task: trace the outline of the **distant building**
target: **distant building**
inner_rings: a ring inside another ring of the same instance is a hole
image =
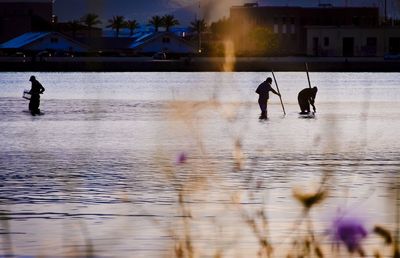
[[[77,40],[81,42],[90,47],[90,52],[96,52],[102,55],[110,55],[114,56],[123,55],[131,55],[135,52],[130,49],[130,46],[134,40],[130,38],[124,37],[119,38],[113,37],[99,37],[91,38],[86,37],[82,38],[77,38]]]
[[[178,36],[173,32],[148,32],[143,31],[135,33],[132,37],[108,37],[90,38],[86,37],[82,38],[77,38],[77,40],[90,47],[90,52],[95,52],[101,55],[120,56],[151,55],[161,52],[165,53],[169,56],[177,56],[195,53],[196,51],[195,47],[191,45],[188,41]]]
[[[68,36],[58,32],[29,32],[8,41],[0,45],[1,52],[22,52],[33,56],[39,52],[44,51],[51,53],[61,53],[65,52],[72,53],[96,53],[102,55],[109,55],[113,56],[124,55],[152,55],[161,52],[169,56],[178,56],[196,53],[196,48],[183,38],[177,36],[173,33],[167,32],[161,32],[144,34],[138,38],[118,38],[114,37],[82,38],[78,38],[74,39]]]
[[[350,26],[346,27],[311,26],[307,28],[307,55],[312,56],[328,56],[351,57],[355,56],[360,57],[370,57],[383,56],[388,53],[395,54],[400,54],[400,29],[397,27],[362,28]]]
[[[135,29],[132,35],[131,34],[130,30],[128,28],[124,28],[120,29],[118,38],[119,37],[123,37],[138,38],[144,35],[144,34],[155,33],[155,28],[151,25],[140,25],[139,28]],[[169,32],[173,33],[177,36],[179,37],[183,37],[187,36],[190,32],[190,29],[186,27],[173,27],[172,29],[171,27]],[[102,36],[105,37],[116,37],[116,33],[115,30],[111,29],[104,29],[102,32]],[[165,32],[160,29],[159,32]]]
[[[56,19],[53,15],[53,0],[47,0],[25,1],[22,0],[17,2],[4,1],[0,1],[0,43],[4,42],[27,32],[38,31],[47,31],[51,30],[52,26]]]
[[[95,27],[89,28],[88,26],[81,24],[76,24],[69,22],[65,23],[57,23],[56,28],[57,31],[63,33],[61,34],[67,35],[73,38],[101,38],[102,36],[102,29],[100,28]]]
[[[83,44],[72,39],[60,33],[56,32],[30,32],[22,35],[6,42],[0,45],[0,49],[4,51],[22,51],[28,53],[37,53],[42,51],[57,52],[86,52],[90,49]]]
[[[233,6],[230,10],[230,18],[233,24],[233,27],[237,29],[238,35],[243,30],[259,26],[268,28],[278,37],[281,54],[294,55],[305,55],[307,51],[307,33],[306,26],[333,26],[340,27],[345,26],[368,27],[379,27],[379,8],[375,7],[334,7],[330,5],[323,5],[315,8],[305,7],[294,7],[258,6],[258,4],[248,4],[241,6]]]
[[[168,32],[157,32],[155,33],[150,33],[146,34],[141,37],[136,39],[130,46],[130,49],[134,50],[138,53],[147,54],[152,54],[160,52],[168,53],[173,54],[192,54],[197,52],[197,48],[184,39],[175,35],[174,33]]]

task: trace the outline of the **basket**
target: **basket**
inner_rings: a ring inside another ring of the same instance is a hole
[[[30,100],[31,99],[31,95],[29,90],[24,90],[22,98],[23,97],[25,99]]]

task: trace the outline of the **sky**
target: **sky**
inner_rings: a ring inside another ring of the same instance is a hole
[[[121,15],[128,19],[135,19],[142,24],[146,24],[151,17],[155,15],[159,15],[172,14],[180,21],[181,25],[186,26],[197,17],[205,18],[208,22],[215,21],[223,17],[229,17],[229,8],[233,5],[241,5],[246,2],[257,2],[254,0],[174,0],[55,0],[54,9],[55,14],[59,17],[59,22],[68,21],[82,17],[86,13],[90,12],[98,14],[103,21],[103,25],[107,24],[107,20],[111,19],[115,15]],[[335,6],[351,6],[383,6],[384,0],[288,0],[259,0],[258,3],[262,5],[299,6],[318,6],[319,3],[329,3]],[[392,0],[388,0],[388,5],[389,15],[398,9],[394,3],[400,1]]]

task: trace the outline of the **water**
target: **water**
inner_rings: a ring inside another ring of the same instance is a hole
[[[392,192],[399,168],[400,94],[398,73],[310,73],[312,84],[318,86],[316,119],[302,119],[298,117],[297,92],[308,86],[305,73],[276,73],[287,114],[283,116],[279,98],[272,94],[269,105],[269,120],[258,121],[259,111],[255,89],[265,78],[266,73],[35,73],[46,89],[40,108],[46,115],[33,117],[27,112],[28,102],[22,98],[22,91],[29,88],[30,73],[0,73],[0,209],[2,214],[0,255],[10,254],[34,256],[80,254],[94,250],[94,254],[102,256],[137,257],[158,257],[171,254],[176,240],[184,236],[184,222],[178,201],[178,189],[185,188],[185,207],[191,210],[191,236],[197,252],[206,255],[215,254],[215,250],[222,250],[225,255],[254,256],[258,249],[258,243],[243,216],[263,208],[269,215],[272,243],[286,242],[294,222],[302,212],[301,207],[292,197],[292,188],[299,187],[307,191],[316,186],[327,171],[331,176],[329,198],[311,213],[321,235],[337,208],[348,209],[364,218],[369,228],[378,223],[393,227],[394,219]],[[176,157],[183,152],[188,156],[187,164],[176,164]],[[235,155],[235,142],[240,142],[240,146]],[[375,241],[369,240],[366,245],[373,245]]]

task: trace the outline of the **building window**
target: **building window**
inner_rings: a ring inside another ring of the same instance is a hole
[[[279,25],[278,24],[274,24],[274,33],[277,34],[279,33]]]
[[[273,29],[275,34],[278,34],[279,33],[279,29],[278,18],[274,18],[274,24]]]
[[[291,28],[291,34],[295,34],[296,32],[295,22],[295,18],[291,17],[293,18],[290,18]]]
[[[282,26],[282,33],[285,34],[287,33],[287,26],[288,25],[284,24]]]
[[[366,40],[366,45],[363,49],[365,55],[370,56],[376,56],[377,50],[377,38],[375,37],[367,37]]]
[[[313,40],[312,51],[312,55],[315,56],[319,56],[319,39],[318,37],[314,37]]]
[[[357,26],[360,25],[360,17],[357,16],[353,16],[352,20],[352,24]]]
[[[170,38],[168,37],[163,37],[162,42],[165,43],[170,43]]]
[[[57,37],[53,37],[50,39],[51,43],[58,43],[58,38]]]
[[[324,46],[327,47],[329,46],[330,42],[329,41],[329,37],[324,37]]]
[[[398,37],[390,37],[389,40],[389,52],[392,53],[400,53],[400,38]]]
[[[377,45],[377,38],[375,37],[368,37],[366,40],[366,45],[369,47],[376,47]]]
[[[286,18],[282,18],[282,33],[285,34],[287,33],[287,29]]]

